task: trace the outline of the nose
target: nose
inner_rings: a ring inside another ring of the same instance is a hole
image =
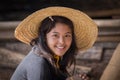
[[[64,37],[60,37],[59,39],[59,43],[62,44],[66,43],[65,42]]]

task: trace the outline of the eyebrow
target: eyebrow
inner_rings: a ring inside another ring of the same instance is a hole
[[[72,34],[72,32],[68,32],[65,34]]]
[[[64,33],[67,34],[72,34],[72,32],[66,32],[68,33]],[[59,33],[57,32],[51,32],[54,33]]]

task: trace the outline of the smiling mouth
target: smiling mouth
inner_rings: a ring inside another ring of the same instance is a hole
[[[66,49],[65,48],[65,46],[57,46],[57,49],[62,50]]]

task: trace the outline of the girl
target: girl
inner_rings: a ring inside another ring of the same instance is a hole
[[[82,51],[82,46],[85,50],[86,49],[92,45],[96,38],[97,33],[97,29],[95,23],[93,22],[89,22],[91,23],[90,26],[92,25],[93,26],[89,29],[94,29],[96,30],[91,33],[88,30],[88,33],[90,33],[83,37],[84,40],[79,41],[79,38],[81,34],[79,35],[75,33],[77,29],[78,33],[80,29],[81,32],[85,32],[81,29],[84,28],[83,30],[85,30],[85,29],[82,25],[81,28],[77,28],[73,22],[74,19],[69,19],[68,15],[65,14],[64,9],[67,10],[67,9],[71,11],[68,12],[70,12],[73,10],[73,12],[78,13],[72,9],[61,7],[51,7],[39,11],[29,16],[22,22],[18,26],[15,31],[15,35],[17,39],[25,43],[29,44],[33,47],[32,49],[26,57],[24,58],[15,71],[12,77],[11,76],[11,80],[65,80],[72,75],[67,70],[71,64],[75,64],[75,58],[77,50],[80,49],[79,43],[84,42],[85,39],[84,38],[84,37],[89,40],[84,47],[83,47],[81,43],[81,49]],[[88,78],[86,75],[81,77],[82,79],[83,80],[88,80]],[[91,21],[93,21],[87,17],[84,15],[83,15],[85,18]],[[59,13],[58,15],[58,12],[64,12],[63,13]],[[82,18],[82,16],[79,16],[79,18]],[[57,11],[55,10],[59,9],[61,9]],[[63,14],[64,15],[59,15],[59,14]],[[80,11],[79,14],[81,14]],[[68,13],[71,14],[73,14],[72,13]],[[93,35],[92,36],[92,37],[89,36]],[[86,33],[82,34],[83,35]]]

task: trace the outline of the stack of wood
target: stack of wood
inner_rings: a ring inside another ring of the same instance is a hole
[[[101,20],[95,20],[95,21],[97,24],[99,28],[99,35],[97,41],[99,42],[103,41],[112,42],[117,42],[115,41],[119,42],[120,40],[120,19],[110,19],[112,20],[108,19],[105,19]]]
[[[119,42],[120,40],[120,19],[94,19],[94,20],[98,26],[99,30],[97,41],[98,42]],[[0,60],[1,60],[0,64],[0,68],[2,69],[6,67],[7,69],[10,68],[15,69],[20,62],[25,56],[24,54],[10,50],[6,48],[3,48],[1,45],[0,50]],[[20,22],[21,21],[7,21],[3,22],[0,22],[0,43],[5,42],[10,40],[14,42],[17,41],[14,36],[14,31],[16,27]],[[85,52],[79,52],[82,53],[77,56],[77,60],[89,60],[100,61],[102,56],[103,50],[103,48],[102,47],[98,47],[94,46],[94,47],[90,49],[84,53]],[[77,73],[81,73],[83,72],[88,73],[92,71],[92,68],[90,67],[77,65],[75,71],[77,75]],[[1,76],[3,74],[3,75],[7,73],[3,73],[1,75],[0,73],[0,79],[2,79]],[[4,72],[3,70],[2,72]],[[7,75],[9,75],[8,73]]]
[[[5,67],[16,68],[16,67],[25,56],[25,55],[22,54],[17,52],[13,51],[0,47],[0,67]]]
[[[98,42],[111,41],[118,41],[116,42],[120,41],[120,19],[94,19],[94,20],[98,26],[99,30],[98,39],[97,40]],[[6,22],[0,22],[0,40],[13,40],[14,39],[15,41],[14,34],[14,30],[16,27],[20,22],[21,21],[8,21]]]

